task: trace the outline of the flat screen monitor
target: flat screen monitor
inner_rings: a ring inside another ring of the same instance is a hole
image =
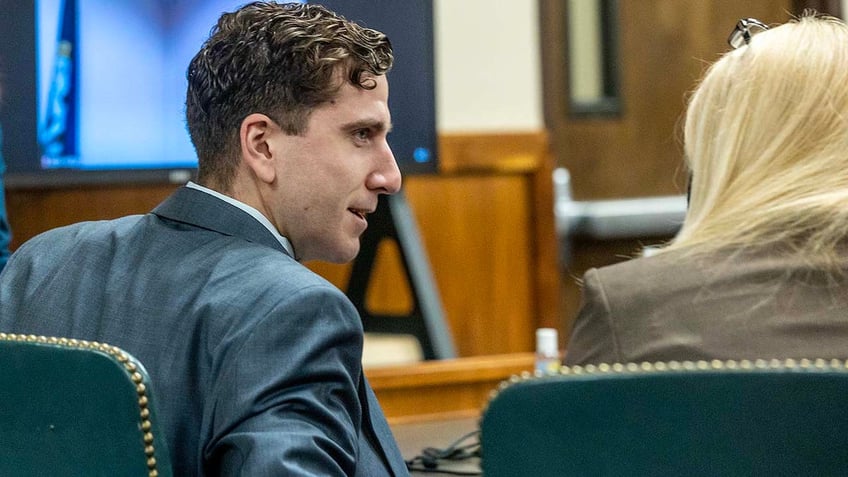
[[[197,163],[184,120],[185,74],[189,62],[222,12],[236,9],[246,1],[232,0],[0,0],[0,83],[3,87],[0,120],[2,131],[2,152],[7,165],[6,184],[9,188],[63,186],[98,183],[159,182],[181,183],[193,177]],[[435,91],[432,0],[316,0],[350,19],[385,32],[395,48],[396,64],[388,74],[393,130],[388,140],[405,175],[436,172]]]

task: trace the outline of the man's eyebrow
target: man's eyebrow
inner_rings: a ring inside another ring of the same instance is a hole
[[[387,123],[381,120],[371,119],[364,119],[351,122],[344,125],[343,129],[351,131],[362,129],[370,129],[378,131],[384,131],[387,133],[391,131],[393,127],[392,123]]]

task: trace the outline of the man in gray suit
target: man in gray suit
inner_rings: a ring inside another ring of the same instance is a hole
[[[50,231],[30,240],[13,255],[0,279],[0,331],[103,341],[124,348],[142,361],[151,375],[176,475],[266,476],[407,475],[407,469],[361,367],[363,329],[355,309],[342,292],[298,262],[302,260],[351,261],[359,251],[359,239],[381,194],[394,194],[401,186],[400,172],[385,138],[391,126],[386,75],[393,61],[391,45],[383,33],[358,26],[317,5],[284,5],[256,2],[224,16],[189,66],[186,111],[189,131],[200,161],[197,181],[179,189],[149,214],[75,225]]]

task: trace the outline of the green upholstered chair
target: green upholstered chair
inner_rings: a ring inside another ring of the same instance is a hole
[[[559,374],[544,376],[525,375],[511,379],[494,392],[481,419],[482,468],[484,477],[605,476],[848,476],[848,370],[844,361],[806,360],[681,362],[607,365],[562,368]]]
[[[127,353],[116,347],[101,343],[0,333],[0,476],[119,476],[160,477],[171,476],[170,463],[163,435],[158,430],[153,399],[147,374],[141,364]]]

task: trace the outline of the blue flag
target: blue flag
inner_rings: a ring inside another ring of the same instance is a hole
[[[59,30],[53,75],[50,87],[45,118],[39,132],[39,142],[42,148],[43,155],[53,160],[69,157],[77,156],[78,152],[77,136],[78,102],[78,45],[76,0],[64,0],[59,17]]]

